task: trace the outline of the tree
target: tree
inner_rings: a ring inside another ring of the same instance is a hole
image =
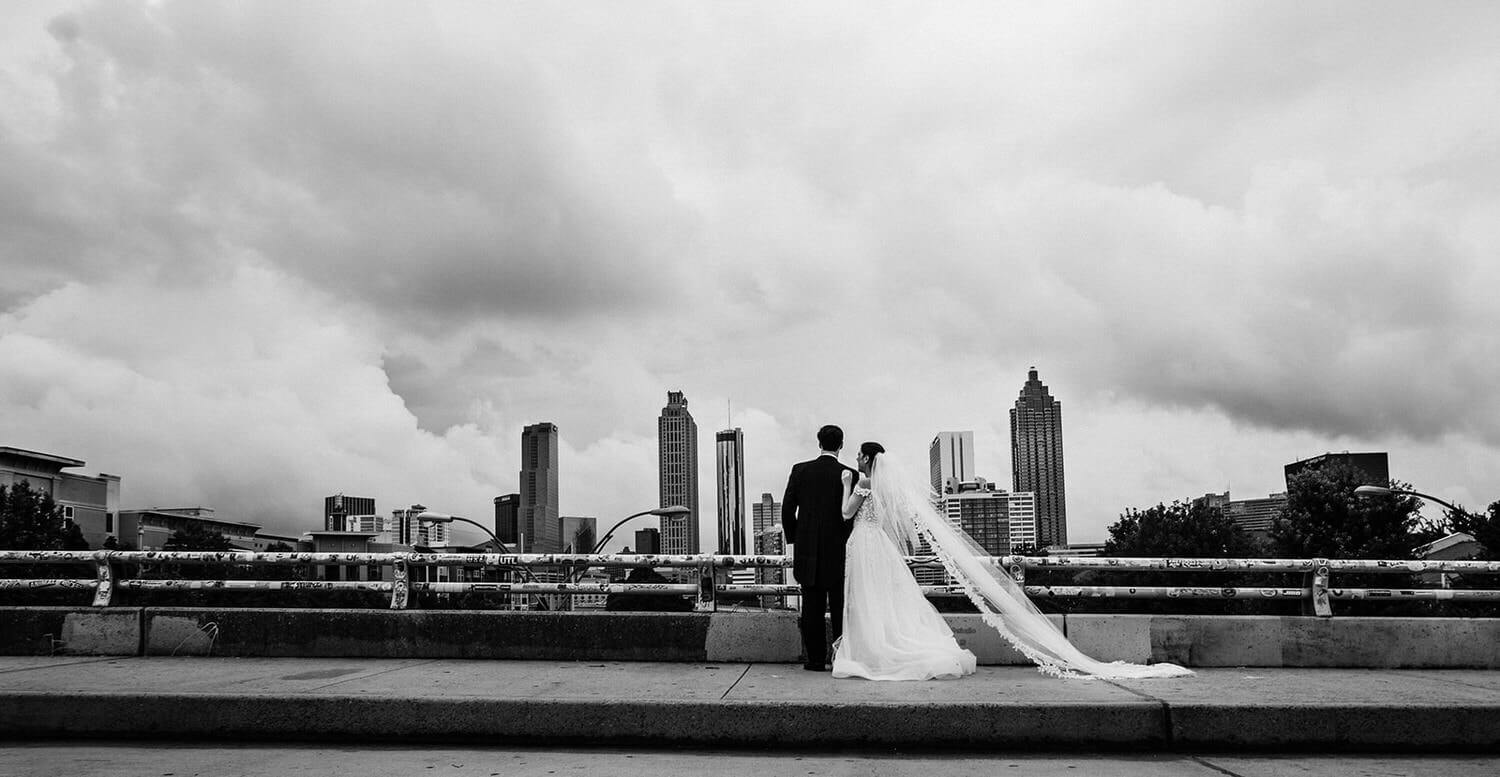
[[[1038,546],[1034,543],[1023,543],[1012,548],[1010,555],[1019,556],[1033,557],[1048,556],[1047,549]]]
[[[163,546],[165,550],[176,551],[225,551],[233,549],[230,541],[220,533],[196,523],[189,523],[184,528],[174,531]]]
[[[1449,529],[1453,532],[1462,532],[1471,535],[1483,547],[1482,560],[1500,560],[1500,500],[1489,505],[1486,513],[1478,514],[1469,512],[1460,508],[1458,512],[1450,511],[1447,515]]]
[[[1210,557],[1235,558],[1258,555],[1255,542],[1243,532],[1218,508],[1201,501],[1189,503],[1174,501],[1170,506],[1159,504],[1144,511],[1129,509],[1108,529],[1109,537],[1105,544],[1104,555],[1130,557],[1172,557],[1187,558]]]
[[[0,485],[0,549],[15,550],[58,550],[67,548],[70,543],[70,533],[63,517],[62,510],[48,493],[36,490],[25,480],[20,480],[8,487]],[[73,544],[82,539],[80,533]],[[75,524],[72,531],[78,531]]]
[[[1395,494],[1373,497],[1356,496],[1353,489],[1370,481],[1363,471],[1346,462],[1334,462],[1323,467],[1301,471],[1288,480],[1288,503],[1273,523],[1270,536],[1277,555],[1289,558],[1325,557],[1330,558],[1410,559],[1414,548],[1439,536],[1441,531],[1423,522],[1418,512],[1420,501],[1417,497]],[[1409,490],[1409,486],[1392,480],[1391,488]]]

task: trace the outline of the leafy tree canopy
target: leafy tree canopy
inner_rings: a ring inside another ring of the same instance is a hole
[[[1175,501],[1170,505],[1159,504],[1146,510],[1129,509],[1110,528],[1104,551],[1105,556],[1140,557],[1213,557],[1230,558],[1255,556],[1258,550],[1253,539],[1239,530],[1221,509],[1200,501],[1188,503]]]
[[[1500,560],[1500,500],[1489,505],[1486,513],[1473,513],[1463,510],[1448,513],[1448,524],[1452,531],[1466,533],[1472,536],[1484,549],[1482,555],[1482,560]]]
[[[164,549],[176,551],[226,551],[232,549],[230,541],[220,533],[197,523],[189,523],[187,527],[173,532],[164,545]]]
[[[32,488],[27,481],[21,480],[8,487],[0,485],[0,549],[15,550],[43,550],[84,549],[88,547],[76,525],[64,520],[61,507],[57,505],[50,494]]]
[[[1396,494],[1373,497],[1355,496],[1354,489],[1361,485],[1388,485],[1381,483],[1371,483],[1363,471],[1346,462],[1334,462],[1320,468],[1305,470],[1293,476],[1288,483],[1288,503],[1273,524],[1270,535],[1277,556],[1290,558],[1324,557],[1329,558],[1411,559],[1413,549],[1442,535],[1439,529],[1424,522],[1417,511],[1421,503],[1418,497]],[[1393,480],[1388,486],[1408,491],[1410,486]]]

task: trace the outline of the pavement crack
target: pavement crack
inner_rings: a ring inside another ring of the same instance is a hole
[[[8,668],[0,668],[0,674],[51,669],[61,667],[112,661],[117,661],[121,657],[109,656],[95,658],[64,661],[53,663],[40,664],[33,666],[24,666]]]
[[[313,693],[345,683],[356,680],[362,680],[380,676],[392,672],[434,663],[439,659],[430,659],[430,660],[400,665],[379,671],[365,674],[359,674],[307,689],[307,693]]]
[[[725,700],[730,693],[735,689],[748,673],[753,664],[746,664],[739,677],[735,679],[734,683],[721,695],[720,700]]]
[[[1216,772],[1231,777],[1246,777],[1240,773],[1226,769],[1197,756],[1189,755],[1188,759]]]

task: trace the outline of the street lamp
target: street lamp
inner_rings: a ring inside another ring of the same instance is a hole
[[[646,515],[655,515],[661,517],[671,517],[684,516],[691,513],[690,509],[680,505],[673,505],[639,512],[626,517],[618,522],[605,533],[592,549],[591,554],[597,555],[618,528],[629,520]]]
[[[1357,496],[1366,497],[1373,497],[1393,495],[1410,495],[1420,497],[1439,504],[1449,509],[1451,512],[1461,514],[1466,512],[1451,503],[1433,496],[1415,491],[1396,489],[1373,485],[1362,485],[1355,488],[1353,493]]]
[[[661,517],[673,517],[687,515],[691,513],[690,509],[680,505],[674,505],[637,512],[622,519],[609,529],[590,551],[590,555],[597,555],[611,538],[617,529],[627,522],[635,518],[647,515],[655,515]],[[578,582],[587,570],[586,566],[577,570],[572,577],[572,582]]]
[[[475,521],[459,516],[425,511],[415,516],[417,520],[435,523],[450,523],[455,521],[469,524],[478,528],[487,534],[500,548],[505,553],[510,553],[509,548],[487,527]]]
[[[438,523],[462,522],[475,526],[484,532],[498,545],[502,552],[507,554],[512,553],[507,545],[496,536],[489,528],[475,521],[459,516],[425,511],[415,516],[417,520]],[[519,570],[525,574],[526,578],[534,582],[540,582],[530,568],[525,566],[517,566]],[[535,599],[541,602],[539,594]]]

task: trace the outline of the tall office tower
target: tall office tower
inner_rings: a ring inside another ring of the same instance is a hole
[[[726,555],[746,555],[746,538],[743,434],[740,428],[719,431],[716,436],[718,531],[718,553]]]
[[[973,480],[973,431],[960,431],[958,432],[939,432],[930,444],[929,450],[931,489],[934,494],[944,494],[950,482],[961,482]]]
[[[520,494],[512,493],[495,497],[493,501],[495,509],[495,532],[497,539],[513,549],[518,540],[519,526]]]
[[[525,426],[521,440],[519,531],[524,536],[518,540],[524,546],[520,552],[543,553],[556,553],[561,551],[564,543],[560,535],[560,507],[558,490],[559,442],[559,430],[555,424],[544,422]]]
[[[763,493],[759,501],[751,506],[752,520],[753,552],[758,555],[785,555],[784,539],[778,526],[781,510],[781,503],[776,501],[771,493]],[[757,578],[760,583],[782,584],[784,576],[782,567],[760,567]]]
[[[662,553],[670,555],[699,553],[699,503],[697,426],[688,410],[684,392],[669,390],[667,403],[658,419],[660,507],[681,505],[691,512],[685,516],[669,516],[661,518]]]
[[[375,500],[371,498],[346,496],[340,493],[325,498],[325,520],[324,531],[360,531],[365,529],[353,528],[360,523],[361,518],[373,519],[376,515],[375,508]]]
[[[660,540],[661,536],[659,529],[647,528],[635,531],[635,553],[642,554],[656,554],[661,552]]]
[[[1037,544],[1041,546],[1067,545],[1067,530],[1065,497],[1061,403],[1049,395],[1046,385],[1039,380],[1037,370],[1032,368],[1010,414],[1013,479],[1013,492],[1035,492],[1037,515]]]

